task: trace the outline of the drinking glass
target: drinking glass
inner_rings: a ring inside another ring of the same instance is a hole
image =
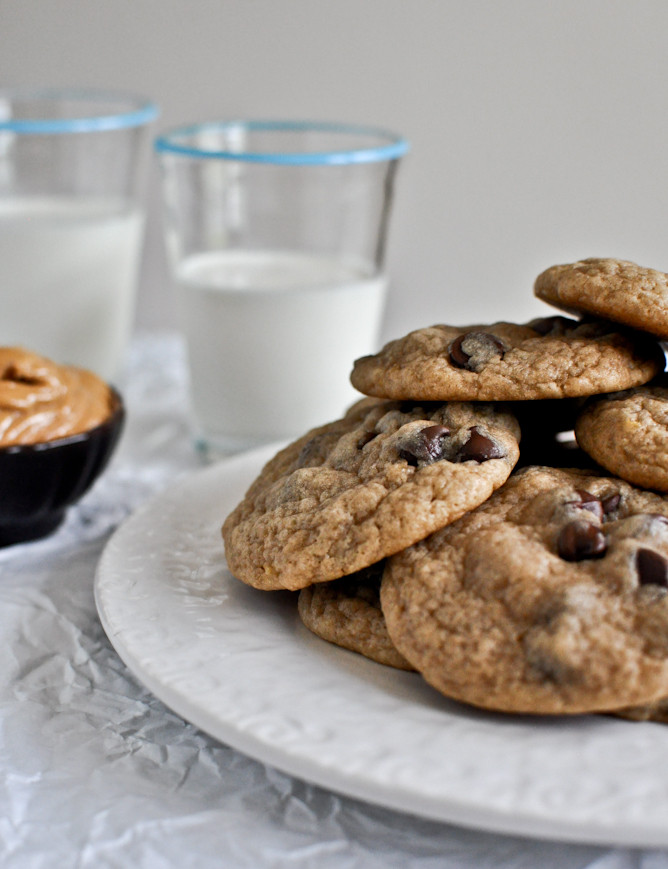
[[[134,318],[136,285],[145,218],[139,201],[142,176],[141,146],[147,124],[157,116],[156,105],[137,96],[85,90],[25,89],[0,89],[0,345],[21,345],[61,363],[70,363],[91,369],[107,380],[117,379],[123,370],[124,356]]]
[[[397,167],[408,146],[403,138],[386,130],[333,123],[237,120],[205,123],[179,128],[158,137],[155,145],[162,167],[166,248],[175,284],[178,319],[186,339],[196,443],[215,456],[298,435],[339,416],[358,396],[348,382],[353,359],[376,350],[386,294],[385,251]]]

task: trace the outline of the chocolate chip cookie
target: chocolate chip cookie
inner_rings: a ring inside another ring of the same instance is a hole
[[[668,492],[668,379],[663,379],[650,385],[589,400],[585,405],[576,422],[575,430],[578,443],[595,461],[621,478],[645,488]]]
[[[636,721],[651,721],[664,724],[668,723],[668,698],[664,698],[651,704],[641,706],[629,707],[619,710],[614,711],[614,716]]]
[[[228,567],[237,578],[260,589],[299,589],[315,582],[328,581],[358,571],[402,549],[451,522],[489,497],[506,480],[518,458],[519,429],[513,416],[488,404],[418,404],[362,399],[341,420],[316,428],[281,451],[267,464],[222,528]]]
[[[449,697],[489,709],[522,713],[567,714],[612,710],[653,703],[668,696],[668,499],[640,490],[620,480],[582,472],[535,467],[514,474],[503,488],[477,509],[418,544],[388,560],[381,587],[381,604],[393,644],[431,684]]]
[[[439,325],[415,331],[386,345],[378,354],[356,360],[351,376],[352,385],[367,395],[396,399],[486,401],[549,399],[584,396],[636,386],[646,382],[664,368],[665,360],[658,343],[647,336],[628,330],[616,331],[611,324],[602,322],[580,322],[564,317],[539,318],[523,325],[505,322],[461,327]]]
[[[611,258],[589,258],[572,264],[556,265],[543,272],[535,281],[534,292],[537,297],[556,307],[571,313],[587,313],[647,331],[663,339],[668,339],[668,275],[656,270],[642,267],[632,262]]]
[[[310,586],[300,591],[298,601],[299,613],[304,624],[314,633],[329,642],[359,653],[372,660],[400,669],[411,670],[411,666],[395,648],[389,637],[380,605],[379,591],[384,561],[357,573],[333,581]]]

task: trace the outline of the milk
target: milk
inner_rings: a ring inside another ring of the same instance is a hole
[[[23,197],[0,200],[0,345],[22,345],[57,361],[76,364],[93,370],[107,380],[114,380],[119,373],[133,321],[136,278],[143,230],[143,218],[138,210],[125,207],[118,201],[106,199]]]
[[[353,360],[376,349],[386,290],[386,277],[372,274],[371,270],[323,256],[276,251],[249,251],[239,250],[199,254],[184,260],[177,271],[178,309],[187,340],[193,409],[200,437],[221,450],[234,450],[305,433],[310,428],[338,418],[349,404],[361,397],[348,383]]]

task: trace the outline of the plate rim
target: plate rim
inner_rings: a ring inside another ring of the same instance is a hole
[[[148,670],[138,654],[117,629],[109,610],[109,601],[103,587],[110,571],[109,562],[123,547],[128,537],[167,502],[208,486],[219,476],[226,478],[235,473],[248,477],[246,486],[250,484],[266,461],[284,444],[281,442],[243,453],[181,475],[146,501],[117,528],[105,545],[95,570],[94,597],[99,619],[112,646],[136,679],[171,710],[213,738],[264,764],[341,795],[421,818],[489,832],[555,841],[605,846],[668,847],[668,826],[664,829],[636,822],[623,827],[616,821],[609,823],[588,821],[583,826],[563,819],[509,809],[479,805],[462,798],[445,800],[417,794],[403,784],[393,792],[382,792],[377,784],[328,767],[319,766],[312,757],[296,755],[283,746],[271,746],[254,734],[243,731],[233,724],[213,718],[210,712],[196,704],[179,690]],[[662,725],[622,722],[635,728]],[[356,657],[355,653],[333,647],[335,653]],[[413,801],[413,806],[407,806],[407,797]],[[377,668],[383,665],[367,662]],[[418,674],[402,674],[417,678]]]

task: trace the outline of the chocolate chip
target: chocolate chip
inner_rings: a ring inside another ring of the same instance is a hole
[[[650,549],[642,548],[637,550],[636,557],[636,567],[639,583],[643,585],[651,584],[660,586],[664,588],[668,588],[668,562],[664,556]]]
[[[476,372],[481,371],[492,359],[503,358],[507,348],[504,342],[499,338],[489,333],[472,331],[459,336],[450,343],[448,350],[450,361],[457,367]]]
[[[525,641],[524,646],[529,666],[542,678],[558,685],[563,685],[575,682],[577,677],[572,667],[558,657],[558,651],[542,648],[538,645],[534,646],[529,642]]]
[[[417,466],[419,462],[423,463],[430,463],[443,458],[444,439],[449,436],[450,431],[445,425],[435,424],[413,433],[411,437],[399,450],[399,456],[404,459],[412,466]]]
[[[481,463],[491,459],[502,458],[506,455],[498,443],[483,433],[479,426],[474,426],[469,429],[469,438],[460,448],[454,460],[457,462],[462,462],[473,460]]]
[[[462,348],[462,344],[467,335],[460,335],[451,342],[448,349],[450,360],[456,367],[464,368],[468,368],[468,364],[470,359],[470,355],[464,352]]]
[[[568,561],[577,561],[601,557],[605,554],[607,547],[607,541],[605,536],[599,528],[592,523],[575,520],[562,528],[557,541],[557,550],[560,557]]]
[[[621,493],[613,493],[601,499],[602,508],[605,515],[615,512],[618,508],[621,501]]]
[[[593,494],[585,490],[577,489],[576,493],[578,497],[578,501],[567,502],[574,506],[588,511],[593,514],[601,521],[603,520],[604,512],[603,506],[600,500]]]

